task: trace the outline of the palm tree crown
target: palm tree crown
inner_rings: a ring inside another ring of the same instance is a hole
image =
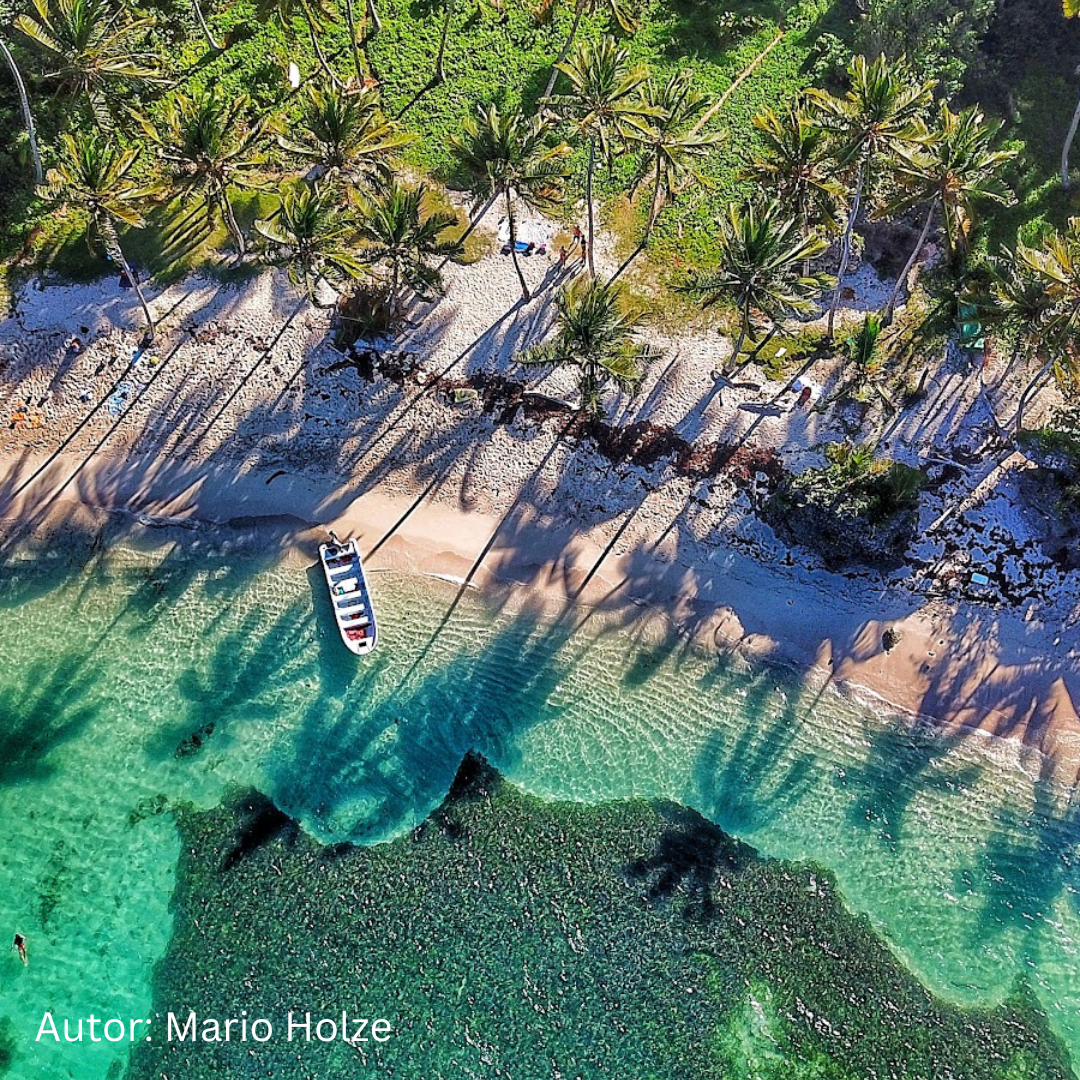
[[[316,161],[327,169],[339,169],[353,176],[390,178],[389,163],[394,153],[416,140],[414,136],[402,131],[398,124],[386,118],[380,106],[378,91],[372,86],[355,93],[331,84],[327,87],[309,86],[304,97],[299,125],[291,137],[281,136],[278,141],[284,149],[301,157]]]
[[[684,290],[697,297],[705,308],[725,299],[738,307],[740,320],[739,333],[733,348],[732,362],[739,357],[750,330],[752,313],[758,311],[774,324],[787,315],[813,310],[812,296],[832,282],[826,275],[808,275],[801,270],[804,262],[821,254],[828,245],[816,234],[803,236],[795,219],[785,215],[777,202],[763,203],[750,201],[742,204],[730,203],[718,239],[719,268],[698,275],[686,285]]]
[[[782,117],[769,107],[752,119],[759,134],[761,148],[750,166],[743,171],[743,176],[773,193],[782,206],[802,223],[804,233],[809,231],[812,221],[834,230],[837,224],[837,213],[844,196],[843,186],[836,177],[836,164],[830,135],[802,106],[794,105]]]
[[[14,24],[48,53],[57,67],[48,76],[59,80],[61,86],[86,96],[96,121],[108,130],[111,120],[103,94],[110,85],[142,81],[161,81],[162,75],[156,57],[138,48],[154,21],[148,17],[129,19],[123,6],[106,0],[32,0],[35,14],[20,14]]]
[[[230,187],[256,187],[249,175],[266,162],[260,149],[263,134],[262,125],[247,123],[251,100],[244,94],[230,102],[221,101],[214,90],[208,90],[193,98],[178,92],[165,105],[163,128],[159,131],[147,123],[146,131],[159,148],[159,153],[167,168],[172,185],[178,192],[202,195],[209,213],[220,212],[236,244],[240,258],[246,253],[246,241],[235,217],[229,196]]]
[[[554,340],[529,349],[520,355],[519,362],[526,365],[547,366],[575,366],[578,370],[581,409],[594,418],[602,417],[602,393],[604,385],[610,381],[626,392],[634,391],[642,379],[645,366],[659,355],[656,349],[635,340],[635,333],[642,321],[641,313],[627,307],[621,286],[617,283],[602,283],[594,278],[579,277],[562,288],[556,296],[557,328]]]
[[[943,216],[945,239],[951,258],[966,252],[977,205],[981,202],[1008,203],[1014,195],[999,177],[1004,166],[1016,156],[1016,149],[994,149],[993,143],[1001,124],[987,124],[980,109],[976,105],[955,113],[942,101],[935,126],[929,139],[918,144],[898,148],[894,174],[902,188],[902,196],[889,205],[895,213],[925,201],[940,207]]]
[[[808,100],[816,112],[816,118],[835,140],[838,164],[853,176],[853,191],[843,241],[835,294],[829,311],[828,333],[831,337],[841,295],[843,279],[850,259],[853,232],[866,197],[873,194],[880,174],[898,150],[925,142],[928,136],[922,117],[930,102],[934,82],[917,82],[904,60],[892,61],[881,55],[868,64],[864,56],[855,57],[848,69],[850,86],[845,96],[839,98],[819,89],[808,90]]]
[[[649,138],[648,119],[658,113],[636,92],[646,80],[648,71],[641,65],[629,66],[629,51],[608,35],[598,40],[580,43],[569,58],[558,66],[571,82],[571,92],[544,100],[560,116],[574,123],[580,136],[589,142],[589,156],[586,197],[589,219],[588,252],[590,274],[595,272],[593,257],[594,253],[595,227],[592,188],[597,155],[610,165],[617,146],[627,146]]]
[[[722,133],[702,133],[694,131],[690,123],[707,107],[708,99],[692,87],[692,72],[684,70],[673,73],[666,83],[646,82],[642,96],[650,119],[645,133],[635,140],[645,152],[647,166],[642,177],[652,175],[653,192],[645,234],[646,243],[652,231],[663,203],[692,182],[704,183],[704,179],[694,165],[722,140]]]
[[[372,265],[386,265],[389,275],[389,302],[391,313],[396,313],[403,285],[407,286],[423,298],[441,289],[440,273],[428,261],[460,254],[462,247],[459,241],[444,239],[444,232],[458,223],[455,214],[441,211],[423,212],[428,189],[422,184],[414,188],[407,188],[393,180],[387,184],[377,187],[374,193],[360,197],[358,235],[364,245],[364,254]]]
[[[569,174],[566,161],[571,149],[563,141],[550,147],[545,143],[551,124],[540,116],[527,119],[519,109],[501,113],[496,104],[478,108],[478,116],[465,119],[463,136],[451,136],[451,140],[471,178],[473,193],[478,203],[496,197],[504,198],[510,233],[511,251],[525,300],[530,294],[518,261],[516,246],[516,200],[537,209],[549,209],[563,198],[563,185]]]
[[[120,151],[113,148],[105,136],[97,135],[76,139],[66,133],[61,136],[62,155],[56,166],[48,170],[45,183],[38,190],[44,200],[75,204],[83,208],[89,217],[88,243],[92,233],[100,237],[109,255],[121,268],[135,288],[145,315],[149,337],[153,335],[153,320],[138,280],[123,252],[117,231],[117,223],[140,229],[146,224],[139,207],[147,195],[147,190],[136,185],[129,176],[139,156],[139,151],[131,149]]]
[[[256,222],[255,228],[271,245],[270,261],[288,268],[290,280],[305,287],[312,300],[320,280],[338,288],[344,281],[361,277],[367,267],[352,254],[359,230],[341,206],[338,194],[332,187],[297,181],[284,187],[280,205],[270,218]]]

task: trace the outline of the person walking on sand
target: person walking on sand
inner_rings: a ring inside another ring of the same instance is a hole
[[[25,936],[19,933],[15,933],[13,939],[12,948],[17,950],[19,956],[24,966],[28,966],[28,959],[26,939]]]
[[[559,264],[561,272],[565,271],[566,267],[568,253],[565,245],[561,245],[559,251]]]

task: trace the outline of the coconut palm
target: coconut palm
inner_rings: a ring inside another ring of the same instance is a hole
[[[221,101],[214,90],[205,90],[196,98],[178,92],[166,101],[161,129],[144,122],[145,131],[155,144],[168,173],[172,189],[180,193],[200,196],[204,200],[209,221],[219,214],[235,243],[239,260],[244,259],[247,249],[245,237],[237,222],[230,198],[230,189],[257,187],[252,175],[266,160],[259,148],[263,140],[263,124],[249,122],[250,100],[245,94],[228,102]]]
[[[594,255],[595,225],[592,192],[597,157],[611,166],[616,147],[643,141],[649,136],[648,120],[659,114],[636,93],[647,78],[647,70],[641,65],[629,66],[629,51],[608,35],[598,40],[580,43],[570,57],[557,67],[570,79],[571,93],[546,98],[545,102],[561,117],[574,123],[580,136],[588,142],[589,152],[586,185],[586,199],[588,210],[588,262],[590,274],[595,274]]]
[[[415,141],[415,136],[402,131],[398,124],[388,119],[381,110],[378,90],[370,86],[354,93],[333,85],[325,87],[310,85],[302,101],[299,122],[289,135],[278,137],[280,145],[289,152],[316,162],[328,170],[340,170],[351,178],[366,177],[390,178],[389,163],[395,152]]]
[[[36,184],[40,185],[43,181],[43,171],[34,122],[27,91],[19,68],[4,38],[0,35],[0,50],[10,71],[18,93],[24,123],[29,141]],[[12,24],[12,12],[8,4],[0,3],[0,25],[6,28]]]
[[[108,253],[134,287],[145,316],[148,341],[154,337],[154,321],[138,279],[123,251],[117,231],[118,223],[139,229],[146,224],[139,207],[147,195],[147,189],[138,187],[129,176],[139,156],[139,150],[116,150],[105,136],[97,134],[76,138],[66,133],[61,136],[61,156],[56,166],[48,170],[45,183],[38,190],[44,200],[78,206],[88,214],[87,242],[92,251],[92,237],[99,237]]]
[[[58,80],[61,87],[85,96],[95,120],[106,132],[112,128],[112,118],[106,103],[107,91],[113,86],[164,79],[157,58],[139,47],[154,22],[150,17],[128,18],[126,9],[107,0],[33,0],[34,14],[20,14],[14,25],[44,50],[56,67],[45,76]]]
[[[298,16],[302,18],[319,63],[330,82],[336,86],[342,82],[330,66],[319,40],[319,32],[327,21],[333,21],[334,14],[328,0],[256,0],[256,15],[261,22],[272,20],[279,25],[287,36],[292,36],[294,28],[294,19]]]
[[[291,282],[303,285],[313,303],[318,283],[325,282],[337,290],[348,280],[361,278],[366,270],[365,264],[355,256],[354,249],[358,236],[357,224],[342,207],[338,192],[329,185],[309,184],[303,181],[295,181],[283,187],[280,205],[271,217],[255,222],[255,228],[269,243],[269,262],[287,267]]]
[[[644,149],[646,167],[641,178],[652,178],[652,193],[642,246],[647,245],[663,204],[694,182],[703,183],[704,179],[694,167],[695,162],[703,157],[723,139],[722,133],[703,133],[693,130],[692,121],[707,107],[708,99],[692,87],[693,72],[684,70],[672,74],[666,83],[658,84],[651,80],[645,84],[642,96],[650,118],[646,133],[635,141]]]
[[[885,313],[886,323],[891,319],[897,297],[926,239],[936,213],[942,213],[946,246],[953,265],[966,254],[976,206],[982,202],[1007,203],[1014,196],[999,178],[1000,171],[1017,155],[1015,150],[993,149],[993,142],[1001,124],[987,124],[980,109],[975,105],[955,114],[943,101],[929,141],[917,146],[897,148],[894,175],[901,188],[900,197],[889,203],[888,212],[898,213],[920,204],[928,206],[923,227],[914,249],[891,292]]]
[[[864,205],[874,194],[878,181],[896,152],[925,142],[928,137],[922,117],[930,102],[934,81],[917,82],[904,60],[894,61],[880,55],[868,64],[864,56],[856,56],[849,67],[850,88],[841,99],[819,89],[808,90],[808,100],[815,109],[817,118],[836,140],[838,165],[852,178],[851,200],[844,232],[835,293],[829,310],[827,332],[831,338],[851,253],[853,233]]]
[[[826,251],[827,243],[817,234],[801,235],[799,223],[783,211],[777,202],[764,203],[751,200],[729,205],[717,239],[718,269],[697,274],[682,290],[696,297],[704,308],[724,300],[733,303],[739,311],[739,331],[733,347],[731,362],[736,362],[751,331],[751,319],[758,311],[775,327],[783,317],[813,310],[812,296],[829,285],[832,280],[828,275],[803,273],[802,264]]]
[[[1064,232],[1056,232],[1046,238],[1038,249],[1019,244],[1016,254],[1020,278],[1030,277],[1043,291],[1040,316],[1034,328],[1027,331],[1029,337],[1048,352],[1043,366],[1022,393],[1017,409],[1017,429],[1021,426],[1024,406],[1036,387],[1049,371],[1053,371],[1059,382],[1065,384],[1080,375],[1075,352],[1080,335],[1080,218],[1073,216]]]
[[[829,133],[801,105],[795,104],[781,116],[768,107],[752,119],[759,134],[760,149],[753,161],[742,173],[743,178],[754,182],[774,196],[783,208],[799,221],[803,235],[809,235],[814,224],[831,231],[837,228],[837,216],[844,197],[844,188],[836,177],[836,162]],[[810,268],[804,264],[804,274]]]
[[[549,97],[553,92],[560,70],[560,66],[566,59],[575,40],[582,18],[587,14],[594,15],[600,8],[605,8],[623,31],[632,34],[637,28],[637,22],[629,13],[625,5],[619,0],[575,0],[574,15],[570,31],[553,65],[552,71],[542,97]],[[536,10],[537,21],[542,23],[551,21],[558,6],[557,0],[541,0]]]
[[[566,161],[571,149],[563,141],[551,147],[544,144],[551,124],[539,115],[528,119],[517,109],[501,114],[496,104],[478,108],[478,116],[465,119],[463,136],[450,137],[472,179],[472,191],[477,203],[494,198],[503,198],[509,229],[510,249],[524,299],[530,300],[530,292],[521,269],[516,248],[518,201],[532,208],[547,209],[556,205],[563,197],[563,185],[569,174]]]
[[[554,340],[525,350],[518,358],[523,365],[556,367],[570,366],[577,367],[581,410],[596,420],[602,416],[602,390],[609,381],[629,393],[640,384],[646,366],[660,355],[654,348],[635,340],[635,333],[642,321],[642,313],[628,307],[620,283],[602,283],[594,278],[578,277],[563,287],[555,297],[557,320]]]
[[[387,297],[391,315],[397,315],[404,285],[424,299],[441,291],[442,283],[439,271],[429,264],[433,260],[458,255],[464,250],[459,240],[444,239],[444,233],[458,223],[455,214],[441,211],[425,213],[426,185],[407,189],[395,179],[384,185],[378,185],[372,194],[360,195],[358,233],[363,246],[363,254],[371,266],[383,266],[389,277]]]

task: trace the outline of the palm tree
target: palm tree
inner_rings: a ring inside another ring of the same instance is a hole
[[[637,21],[629,14],[621,0],[575,0],[574,15],[570,31],[553,65],[552,71],[542,97],[548,97],[552,95],[561,65],[566,59],[574,42],[582,19],[585,14],[595,14],[600,7],[605,7],[622,30],[627,33],[633,33],[637,28]],[[537,21],[542,22],[550,21],[558,5],[556,0],[541,0],[536,13]]]
[[[595,275],[594,254],[595,228],[593,198],[593,181],[598,154],[610,167],[617,144],[624,146],[649,138],[648,119],[658,113],[635,93],[647,78],[647,70],[638,64],[630,68],[628,50],[608,35],[598,40],[580,43],[571,57],[557,67],[570,79],[572,90],[570,94],[545,98],[545,102],[560,116],[573,122],[580,136],[588,141],[589,149],[586,189],[588,212],[588,262],[590,274]]]
[[[333,12],[327,0],[256,0],[256,13],[259,20],[263,22],[270,20],[277,22],[287,36],[292,36],[294,19],[298,15],[303,18],[313,48],[324,72],[332,84],[338,86],[342,82],[330,66],[319,41],[318,32],[326,22],[333,20]]]
[[[56,167],[48,170],[45,184],[39,188],[39,195],[48,201],[77,204],[89,215],[87,241],[90,246],[92,233],[100,238],[108,254],[120,267],[135,289],[146,319],[148,341],[154,337],[154,322],[141,286],[122,249],[116,227],[119,222],[133,228],[142,228],[146,223],[138,208],[147,195],[147,190],[136,186],[129,176],[139,156],[139,150],[115,151],[105,136],[97,134],[76,138],[66,133],[61,136],[62,156]]]
[[[43,181],[43,169],[36,134],[36,130],[25,85],[21,73],[5,39],[0,35],[0,50],[10,71],[18,93],[25,126],[29,141],[35,177],[35,184],[40,185]],[[5,27],[12,25],[12,12],[8,4],[0,3],[0,23]]]
[[[812,295],[829,286],[832,280],[828,275],[806,275],[802,269],[803,262],[821,255],[827,248],[826,242],[816,234],[800,235],[800,224],[792,217],[786,215],[777,202],[764,203],[751,200],[742,204],[730,203],[717,240],[718,269],[699,273],[682,290],[696,297],[705,308],[725,299],[735,304],[739,313],[739,332],[732,350],[731,364],[736,362],[751,331],[751,319],[755,310],[765,316],[774,327],[787,315],[813,310]]]
[[[1080,125],[1080,99],[1078,99],[1070,124],[1063,147],[1061,159],[1061,181],[1063,189],[1067,190],[1070,188],[1069,159],[1071,149],[1077,130]],[[1063,10],[1066,18],[1074,18],[1080,15],[1080,0],[1063,0]],[[1080,75],[1080,66],[1074,74]]]
[[[694,162],[703,157],[723,139],[722,133],[703,134],[692,130],[692,120],[707,107],[708,99],[692,87],[693,72],[684,70],[672,74],[666,83],[659,85],[650,80],[645,86],[642,96],[651,120],[645,134],[636,140],[644,150],[646,165],[642,178],[652,176],[652,195],[641,247],[647,246],[660,211],[665,203],[693,182],[703,183],[704,179],[694,167]]]
[[[392,315],[397,315],[403,284],[423,298],[442,290],[440,272],[429,264],[429,260],[459,255],[463,249],[460,241],[443,239],[444,232],[458,223],[455,214],[441,211],[423,212],[428,189],[422,184],[414,188],[406,188],[395,179],[384,185],[377,186],[373,194],[360,196],[358,234],[364,246],[363,253],[370,264],[386,266],[389,275],[388,304]]]
[[[578,277],[566,285],[556,294],[557,326],[554,340],[528,349],[518,357],[520,363],[531,366],[572,366],[578,369],[580,409],[595,420],[602,417],[602,391],[606,383],[613,382],[622,390],[630,393],[640,384],[646,365],[658,358],[658,350],[635,340],[635,332],[643,320],[642,314],[627,307],[620,283],[602,283],[594,278]]]
[[[340,204],[338,193],[331,186],[295,181],[283,187],[280,205],[271,217],[255,222],[255,228],[270,244],[270,262],[287,267],[291,281],[305,286],[309,299],[316,303],[315,292],[320,281],[338,289],[347,279],[359,279],[367,268],[353,253],[359,229]]]
[[[552,208],[562,199],[564,183],[568,176],[566,161],[571,149],[563,141],[551,147],[544,145],[551,124],[539,115],[528,119],[517,109],[501,114],[496,104],[478,109],[478,116],[465,119],[463,136],[452,135],[451,139],[472,179],[472,190],[477,202],[500,197],[504,199],[510,237],[510,249],[524,299],[529,301],[530,293],[519,263],[516,247],[516,207],[518,199],[527,206],[539,209]]]
[[[1046,362],[1024,390],[1018,403],[1016,425],[1019,430],[1026,401],[1047,372],[1053,370],[1060,383],[1065,383],[1069,377],[1075,378],[1079,372],[1074,350],[1080,335],[1080,218],[1072,217],[1064,233],[1055,232],[1044,240],[1039,248],[1018,245],[1017,256],[1021,277],[1029,276],[1042,288],[1041,311],[1037,326],[1037,336],[1028,331],[1029,337],[1034,336],[1038,345],[1049,350]]]
[[[850,88],[844,97],[838,98],[820,89],[808,90],[809,100],[816,109],[821,122],[836,140],[838,165],[853,177],[852,197],[843,238],[836,288],[829,312],[827,332],[831,339],[847,267],[850,260],[853,233],[864,203],[873,194],[880,173],[897,150],[925,142],[927,134],[922,115],[930,102],[934,81],[917,82],[904,61],[892,61],[881,55],[868,64],[864,56],[856,56],[849,67]]]
[[[759,134],[760,148],[758,155],[742,173],[742,177],[754,182],[774,196],[784,209],[799,220],[803,236],[809,235],[814,223],[831,232],[838,227],[837,214],[844,197],[844,189],[836,177],[836,163],[829,134],[802,106],[795,104],[782,117],[768,107],[752,119]],[[804,264],[804,273],[809,273],[809,266]]]
[[[901,187],[901,195],[889,204],[889,212],[898,213],[922,203],[927,204],[927,212],[918,241],[890,294],[885,315],[886,323],[891,320],[898,295],[925,242],[935,215],[941,211],[948,254],[954,265],[966,254],[976,204],[988,201],[1005,205],[1013,195],[998,176],[1004,166],[1016,156],[1016,150],[994,150],[992,144],[1001,124],[987,125],[978,106],[972,106],[956,114],[942,101],[936,126],[929,141],[917,146],[898,148],[894,175]]]
[[[139,49],[138,45],[155,22],[149,17],[127,19],[125,7],[113,5],[109,0],[32,0],[36,15],[21,14],[15,20],[15,26],[43,48],[57,66],[46,76],[58,79],[62,87],[85,96],[95,119],[102,129],[111,131],[113,123],[106,101],[106,92],[110,86],[163,79],[156,57]]]
[[[381,110],[378,91],[371,86],[355,93],[338,86],[321,87],[313,85],[308,87],[302,103],[299,123],[289,136],[282,136],[277,140],[284,149],[301,157],[315,161],[328,170],[339,170],[354,179],[360,176],[389,179],[389,162],[395,152],[415,141],[415,136],[402,131],[396,123],[388,119]]]
[[[247,250],[245,237],[237,222],[229,195],[230,188],[255,187],[249,175],[266,161],[259,148],[263,138],[262,124],[248,124],[250,100],[245,94],[229,102],[221,101],[214,90],[207,90],[194,99],[180,92],[173,96],[165,104],[163,129],[159,131],[146,121],[143,128],[159,149],[159,155],[166,166],[173,189],[181,193],[201,196],[205,202],[208,218],[212,222],[216,211],[221,216],[235,243],[239,259],[243,260]]]

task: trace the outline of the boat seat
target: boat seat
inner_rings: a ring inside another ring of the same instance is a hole
[[[360,583],[358,577],[350,577],[335,583],[333,588],[336,595],[343,595],[359,591],[360,589]]]
[[[356,616],[350,615],[344,617],[349,621],[345,629],[350,629],[354,627],[365,627],[371,624],[371,619],[365,614]]]

